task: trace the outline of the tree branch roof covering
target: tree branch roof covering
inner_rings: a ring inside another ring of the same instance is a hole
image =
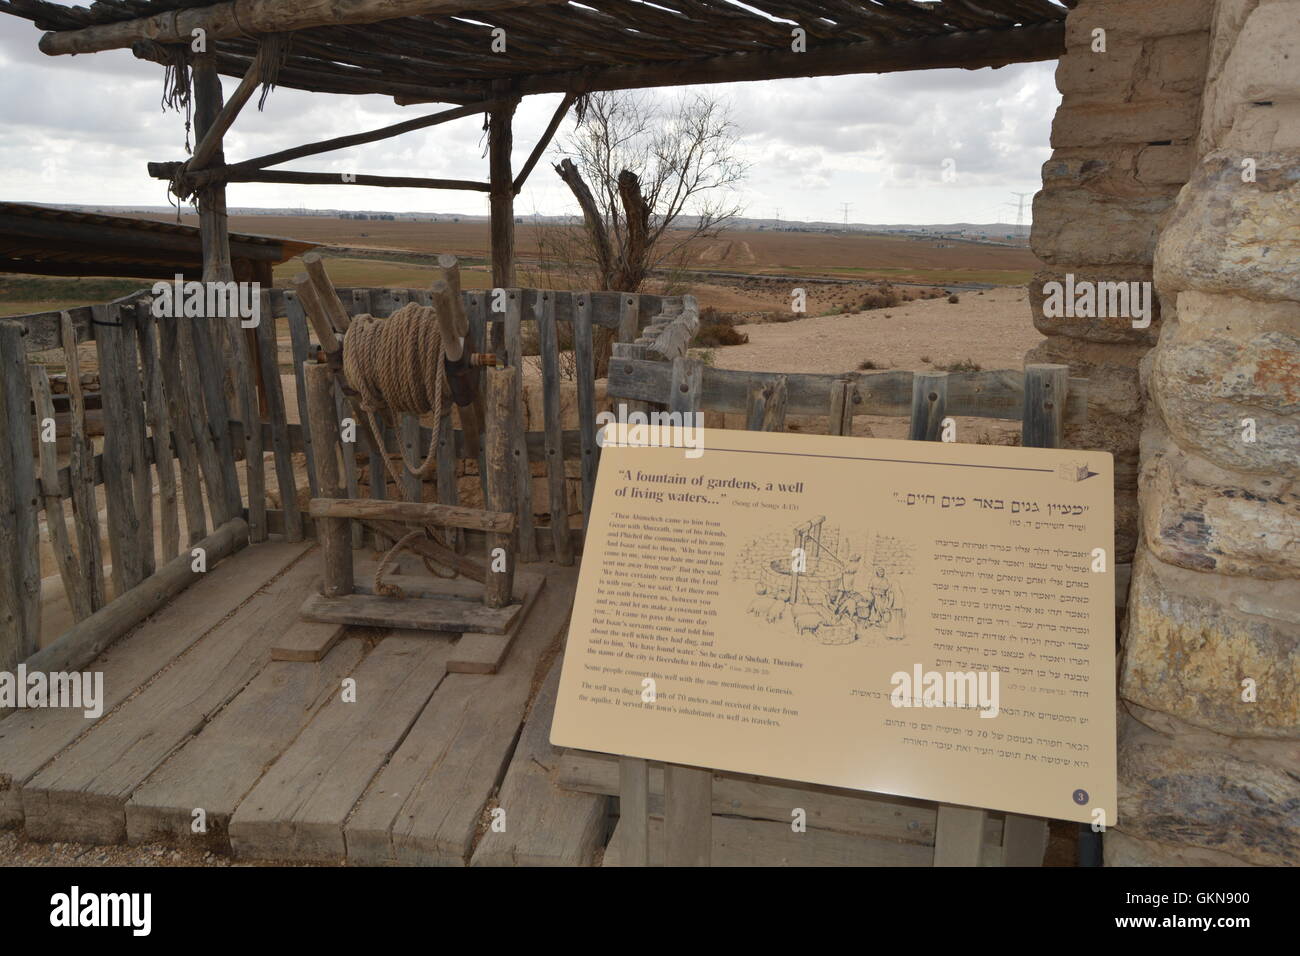
[[[277,46],[276,85],[323,92],[385,94],[407,101],[473,102],[494,91],[515,93],[570,92],[949,67],[973,68],[1055,58],[1063,52],[1064,18],[1078,0],[751,0],[585,0],[581,3],[546,0],[233,0],[209,4],[194,0],[101,0],[86,7],[70,7],[42,0],[0,0],[0,11],[30,20],[46,32],[40,49],[53,55],[130,47],[138,57],[168,62],[167,45],[189,45],[194,29],[203,29],[221,73],[242,77],[267,35],[288,34]],[[796,26],[805,32],[806,51],[793,50]]]

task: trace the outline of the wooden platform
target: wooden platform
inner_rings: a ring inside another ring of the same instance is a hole
[[[387,631],[301,622],[297,614],[320,572],[318,554],[310,545],[269,542],[234,555],[101,657],[92,668],[104,672],[105,712],[94,720],[70,710],[23,710],[0,721],[0,824],[21,827],[35,840],[111,843],[168,840],[252,858],[372,864],[591,864],[604,844],[608,797],[566,792],[553,783],[561,755],[547,743],[561,644],[576,584],[577,568],[533,563],[517,581],[518,612],[508,634]],[[493,809],[506,826],[490,827]]]

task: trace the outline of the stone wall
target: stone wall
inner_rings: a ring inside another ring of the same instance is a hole
[[[1148,399],[1141,445],[1140,499],[1141,525],[1120,669],[1120,800],[1118,825],[1105,835],[1108,864],[1300,864],[1300,90],[1300,0],[1219,0],[1213,15],[1208,79],[1196,144],[1197,164],[1158,240],[1153,274],[1166,308],[1157,344],[1143,363],[1143,383]]]
[[[1043,189],[1035,196],[1031,247],[1046,266],[1030,283],[1030,302],[1036,327],[1050,338],[1026,357],[1026,361],[1069,364],[1073,375],[1091,379],[1089,423],[1067,429],[1067,445],[1112,451],[1116,467],[1116,561],[1125,575],[1138,538],[1137,477],[1142,405],[1138,365],[1156,340],[1167,306],[1156,309],[1150,328],[1134,330],[1130,319],[1046,318],[1043,309],[1043,285],[1071,273],[1080,281],[1150,281],[1157,233],[1193,167],[1209,45],[1209,30],[1213,0],[1082,0],[1067,18],[1066,53],[1060,60],[1055,78],[1063,98],[1051,131],[1052,158],[1043,167]],[[1105,52],[1094,52],[1095,29],[1104,30]]]

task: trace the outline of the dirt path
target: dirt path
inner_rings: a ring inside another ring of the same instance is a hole
[[[983,292],[962,292],[956,305],[943,298],[912,301],[899,306],[853,314],[817,316],[788,322],[737,326],[750,339],[748,344],[712,349],[711,361],[718,367],[746,371],[774,371],[804,373],[837,373],[851,371],[930,370],[960,362],[972,362],[984,370],[1023,368],[1025,353],[1043,340],[1032,324],[1024,287],[1000,287]],[[1006,444],[1018,441],[1020,423],[957,417],[957,441]],[[862,416],[854,420],[854,435],[884,438],[906,438],[907,418]],[[825,432],[825,420],[788,420],[791,431]],[[727,427],[742,428],[741,416],[727,416]]]
[[[1032,324],[1025,288],[1001,287],[983,292],[962,292],[956,305],[944,298],[912,301],[899,306],[848,315],[819,316],[783,323],[748,325],[739,328],[751,338],[748,344],[716,349],[713,362],[719,367],[750,371],[835,372],[857,370],[862,362],[871,361],[880,369],[924,370],[969,359],[985,369],[1021,368],[1025,353],[1044,339]]]

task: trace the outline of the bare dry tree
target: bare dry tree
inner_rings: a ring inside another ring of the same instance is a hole
[[[742,210],[734,192],[748,169],[737,153],[738,131],[723,103],[699,93],[684,94],[670,101],[646,92],[602,92],[589,95],[575,129],[558,144],[562,160],[554,167],[576,199],[583,213],[582,230],[544,230],[545,259],[562,270],[579,272],[594,289],[639,292],[652,273],[682,264],[698,239],[715,237],[719,229]]]
[[[665,287],[672,287],[700,240],[714,238],[723,225],[743,210],[734,193],[749,168],[738,156],[738,129],[723,103],[699,93],[683,94],[670,101],[646,92],[601,92],[590,94],[580,106],[576,128],[557,145],[563,159],[553,166],[578,201],[584,221],[581,229],[561,226],[538,229],[539,261],[571,287],[630,292],[641,291],[652,274],[666,277]],[[613,332],[599,329],[594,344],[597,378],[606,374]]]

